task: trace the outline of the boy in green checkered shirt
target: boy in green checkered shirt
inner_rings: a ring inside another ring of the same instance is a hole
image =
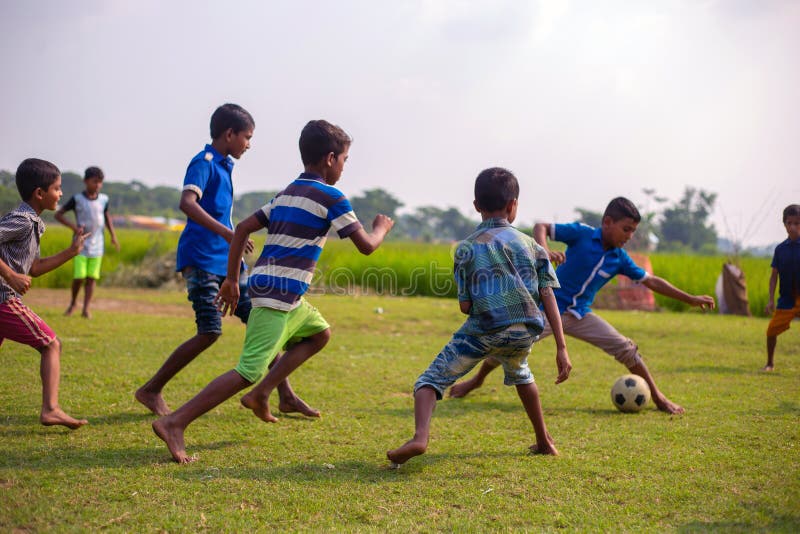
[[[527,236],[510,225],[516,218],[519,192],[519,183],[510,171],[500,168],[489,168],[480,173],[476,180],[474,206],[484,219],[474,233],[460,244],[455,252],[454,269],[460,308],[469,317],[417,381],[414,388],[415,410],[415,433],[413,438],[398,448],[386,453],[393,467],[397,467],[413,457],[425,453],[428,444],[431,418],[436,404],[446,389],[489,355],[502,362],[505,372],[505,385],[514,385],[535,431],[536,442],[528,448],[534,453],[557,455],[557,451],[545,425],[537,388],[526,360],[533,343],[544,327],[540,303],[551,326],[556,343],[557,385],[568,378],[571,367],[557,305],[551,288],[560,287],[546,251]]]

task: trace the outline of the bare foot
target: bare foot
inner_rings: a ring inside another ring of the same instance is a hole
[[[159,416],[165,416],[170,414],[171,412],[168,406],[160,393],[153,393],[140,388],[135,393],[135,399],[149,409],[153,413]]]
[[[165,442],[174,460],[179,463],[184,464],[194,462],[197,458],[194,456],[188,456],[185,450],[183,429],[174,426],[168,421],[169,417],[163,417],[151,423],[153,430],[157,436]]]
[[[285,399],[281,398],[279,404],[279,410],[283,413],[300,413],[308,417],[321,417],[320,411],[310,407],[299,396],[295,396],[290,399]]]
[[[774,370],[774,366],[772,365],[767,365],[762,368],[762,371],[766,372],[770,372]]]
[[[272,415],[269,408],[268,399],[267,402],[262,402],[256,399],[254,395],[250,392],[245,395],[240,399],[240,403],[247,408],[253,411],[256,416],[263,421],[273,423],[278,422],[278,419]]]
[[[91,319],[91,313],[87,310],[83,310],[81,316],[86,319]]]
[[[411,458],[425,453],[427,448],[427,443],[418,441],[412,439],[405,443],[405,444],[398,448],[387,452],[387,458],[394,464],[399,465],[403,464]]]
[[[548,442],[540,446],[538,443],[535,443],[529,447],[530,454],[535,454],[552,455],[556,456],[560,454],[559,453],[552,442]]]
[[[69,305],[64,314],[66,316],[71,316],[74,310],[74,304],[70,304],[72,305]]]
[[[451,388],[449,392],[448,396],[452,398],[463,398],[472,391],[477,388],[481,387],[482,383],[478,382],[476,376],[469,379],[455,384]]]
[[[671,401],[665,397],[660,398],[653,398],[653,400],[659,410],[666,412],[670,414],[682,414],[685,412],[684,408]]]
[[[81,419],[79,420],[72,417],[65,413],[62,409],[57,407],[57,408],[46,412],[42,411],[40,415],[40,421],[42,425],[47,426],[61,425],[72,429],[76,429],[89,423],[86,419]]]

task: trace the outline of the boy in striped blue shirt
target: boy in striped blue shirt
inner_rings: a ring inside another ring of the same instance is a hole
[[[263,421],[276,422],[268,406],[270,394],[294,370],[324,347],[330,338],[330,327],[320,313],[303,298],[313,276],[318,258],[331,228],[342,238],[350,238],[361,253],[368,255],[377,249],[394,224],[390,217],[378,214],[374,220],[372,233],[367,233],[358,220],[347,198],[334,186],[339,181],[348,155],[351,139],[342,129],[323,120],[308,122],[300,134],[299,146],[305,170],[299,177],[261,209],[237,225],[230,247],[227,274],[216,299],[223,314],[234,312],[239,298],[240,260],[251,233],[267,227],[268,233],[262,253],[247,282],[252,305],[239,365],[212,381],[196,396],[176,411],[155,421],[152,426],[157,436],[164,440],[174,460],[182,464],[194,461],[185,451],[184,431],[191,422],[242,390],[264,378],[254,389],[241,398],[241,403]],[[289,349],[267,373],[268,366],[283,347]]]
[[[394,468],[413,457],[425,453],[428,445],[431,419],[436,403],[447,388],[487,357],[496,358],[505,367],[505,385],[514,385],[535,431],[536,441],[530,448],[533,453],[557,455],[557,451],[545,425],[537,388],[527,362],[531,347],[545,325],[539,303],[543,304],[545,315],[552,326],[557,347],[556,360],[558,370],[557,385],[568,378],[571,368],[553,290],[559,284],[545,250],[528,237],[511,226],[517,214],[519,184],[514,175],[505,168],[489,168],[480,173],[475,182],[475,207],[483,219],[477,230],[459,245],[455,252],[454,271],[461,311],[469,317],[417,381],[414,387],[415,435],[399,448],[386,452]]]

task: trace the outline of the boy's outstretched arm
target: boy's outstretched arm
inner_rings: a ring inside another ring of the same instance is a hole
[[[676,287],[664,279],[657,276],[649,276],[641,283],[651,290],[663,295],[702,309],[714,309],[715,303],[713,297],[706,295],[691,295]]]
[[[360,252],[365,255],[369,255],[377,249],[383,241],[385,237],[394,225],[394,221],[389,217],[379,213],[375,218],[372,224],[372,232],[368,233],[362,228],[352,233],[349,237]]]
[[[189,190],[184,190],[181,195],[179,206],[180,210],[195,222],[210,231],[222,237],[229,243],[232,241],[234,232],[216,220],[204,210],[198,202],[199,198],[196,192]],[[254,250],[254,243],[249,239],[245,244],[245,252],[249,254]]]
[[[30,269],[29,274],[34,277],[40,276],[55,269],[74,257],[79,254],[83,246],[85,239],[89,237],[92,233],[84,233],[81,226],[78,232],[74,234],[70,247],[54,255],[47,257],[34,259]]]
[[[554,251],[550,250],[547,244],[548,238],[551,232],[551,225],[546,223],[535,223],[532,234],[535,241],[547,251],[550,261],[555,264],[559,264],[565,262],[565,254],[561,251]]]
[[[216,306],[221,310],[223,317],[227,314],[233,315],[239,299],[239,279],[243,254],[248,246],[252,247],[252,241],[248,237],[253,233],[265,227],[254,214],[239,223],[236,227],[230,242],[226,277],[215,299]]]
[[[546,317],[551,328],[557,349],[556,360],[559,375],[554,383],[558,384],[566,380],[569,376],[572,366],[568,353],[560,315],[553,291],[551,287],[545,287],[540,290],[540,296]]]

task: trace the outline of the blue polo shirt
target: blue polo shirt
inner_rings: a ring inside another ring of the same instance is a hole
[[[793,241],[787,239],[776,247],[772,261],[771,266],[778,271],[779,277],[779,297],[777,305],[777,309],[792,309],[795,304],[795,300],[796,296],[800,295],[800,239]]]
[[[183,185],[183,191],[189,190],[197,193],[199,205],[214,219],[228,228],[233,228],[232,219],[233,193],[231,173],[233,169],[233,161],[228,157],[222,155],[210,145],[206,145],[204,150],[197,154],[189,163]],[[189,218],[178,242],[176,271],[180,271],[186,267],[195,267],[223,277],[227,271],[227,262],[229,243],[224,239]]]
[[[617,274],[622,274],[640,283],[647,277],[647,271],[636,265],[623,248],[603,249],[601,229],[577,223],[551,225],[551,239],[567,244],[566,261],[557,267],[556,274],[561,287],[554,290],[560,313],[568,312],[580,318],[591,312],[591,306],[598,291]]]

